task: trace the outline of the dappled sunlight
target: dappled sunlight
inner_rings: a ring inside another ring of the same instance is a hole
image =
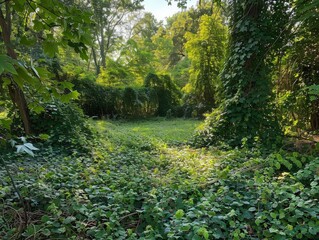
[[[100,140],[112,151],[120,149],[124,154],[130,148],[136,148],[146,152],[146,157],[152,162],[157,164],[151,165],[149,169],[143,167],[143,171],[149,171],[153,179],[154,187],[174,185],[181,187],[191,185],[200,185],[205,184],[210,178],[211,174],[220,158],[215,152],[204,148],[200,149],[193,148],[187,145],[187,141],[191,138],[195,128],[202,122],[194,120],[183,120],[179,119],[159,121],[158,119],[147,121],[116,122],[102,121],[94,121],[92,122],[101,134],[106,136]],[[106,139],[112,139],[111,141]]]
[[[174,146],[160,149],[161,154],[160,158],[165,160],[169,166],[169,169],[166,177],[174,179],[178,179],[179,184],[204,184],[208,180],[211,175],[212,170],[214,169],[215,165],[219,160],[218,156],[215,155],[211,152],[204,149],[195,149],[188,146],[181,146],[177,147]]]

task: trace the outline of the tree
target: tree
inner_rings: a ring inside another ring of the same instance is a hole
[[[132,35],[126,43],[122,49],[119,59],[128,69],[133,75],[135,79],[135,83],[142,86],[143,80],[148,73],[155,71],[155,63],[154,65],[155,58],[154,51],[156,47],[152,40],[152,38],[156,33],[159,27],[159,24],[155,18],[151,13],[145,13],[142,17],[137,20],[132,29]]]
[[[94,33],[93,37],[99,48],[97,53],[92,46],[92,52],[97,75],[99,72],[101,67],[106,68],[106,63],[107,55],[111,53],[112,49],[118,42],[122,38],[120,33],[121,29],[120,26],[124,24],[124,22],[128,20],[128,14],[133,12],[142,8],[140,4],[142,0],[130,0],[126,1],[118,0],[91,0],[91,5],[93,13],[93,17],[95,22]]]
[[[238,0],[232,1],[231,10],[231,28],[229,48],[229,53],[226,64],[221,77],[223,86],[225,99],[219,109],[212,113],[206,122],[206,126],[199,136],[198,140],[205,145],[215,144],[219,141],[225,141],[232,145],[240,145],[243,138],[247,139],[248,143],[252,143],[257,139],[266,142],[273,142],[280,132],[278,123],[275,116],[272,101],[273,97],[272,93],[270,73],[270,68],[272,61],[272,54],[285,43],[285,32],[290,30],[286,28],[289,19],[291,6],[286,1]]]
[[[227,28],[223,25],[220,13],[216,11],[212,16],[204,15],[200,18],[199,28],[196,34],[187,33],[186,36],[187,42],[185,46],[188,57],[191,61],[190,77],[191,76],[190,81],[195,93],[197,102],[206,106],[206,110],[211,109],[216,103],[217,88],[220,86],[219,80],[219,76],[223,63],[225,55],[227,32]]]
[[[6,55],[0,55],[0,83],[7,89],[14,106],[18,109],[22,120],[26,134],[31,134],[31,127],[28,104],[26,96],[26,91],[30,91],[30,95],[41,94],[44,98],[49,99],[52,92],[57,96],[59,91],[57,88],[59,84],[51,82],[45,82],[43,78],[48,78],[47,73],[44,68],[40,68],[38,63],[34,62],[30,54],[22,56],[18,54],[18,50],[23,46],[30,47],[30,45],[37,43],[48,57],[54,57],[58,52],[58,46],[70,46],[84,58],[87,58],[85,44],[89,44],[89,31],[90,15],[76,8],[76,5],[69,5],[68,1],[46,0],[7,0],[0,3],[0,14],[1,40],[5,47]],[[35,111],[42,111],[41,107],[35,107]],[[24,28],[19,27],[19,23],[25,23]],[[50,86],[52,91],[46,91]],[[37,103],[40,102],[38,98]]]
[[[318,1],[305,1],[300,0],[295,1],[294,14],[292,21],[295,26],[290,38],[290,44],[286,47],[286,51],[282,51],[282,57],[278,59],[278,73],[276,77],[276,85],[278,104],[280,108],[282,116],[282,125],[289,130],[294,126],[294,130],[305,129],[314,131],[319,129],[319,93],[318,89],[319,79],[318,75],[319,67],[319,5]]]

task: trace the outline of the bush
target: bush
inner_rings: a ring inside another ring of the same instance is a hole
[[[157,115],[162,116],[166,116],[167,112],[168,111],[180,105],[180,103],[181,93],[168,75],[158,75],[151,73],[149,73],[146,77],[144,81],[144,86],[147,87],[155,89],[158,96],[158,106]]]
[[[42,138],[48,138],[47,140],[49,145],[56,145],[63,146],[65,149],[70,150],[74,149],[87,151],[89,147],[89,143],[92,138],[93,134],[89,126],[81,109],[72,103],[65,104],[58,101],[48,103],[45,107],[45,111],[39,115],[32,115],[31,118],[34,133],[41,136],[45,136]]]
[[[176,87],[168,76],[162,76],[158,83],[156,79],[151,81],[146,82],[144,87],[136,87],[116,88],[103,86],[89,80],[73,80],[75,87],[74,87],[81,95],[78,101],[79,106],[83,109],[84,113],[89,116],[96,116],[100,118],[105,116],[108,118],[116,118],[119,116],[122,118],[141,118],[150,117],[158,115],[162,116],[166,116],[167,111],[171,109],[174,117],[177,109],[179,105],[180,93]]]
[[[104,117],[102,116],[114,117],[117,115],[117,111],[115,107],[116,106],[116,102],[120,97],[121,89],[117,88],[107,87],[97,84],[95,82],[85,79],[83,80],[73,80],[74,88],[81,94],[80,98],[78,102],[79,105],[83,110],[86,115],[91,116]]]

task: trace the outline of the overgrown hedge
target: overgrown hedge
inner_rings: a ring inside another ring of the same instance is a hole
[[[104,117],[111,118],[142,118],[156,116],[165,116],[168,114],[177,115],[181,115],[178,110],[179,102],[179,96],[164,85],[160,87],[159,86],[131,87],[124,87],[120,88],[108,87],[101,85],[89,80],[80,80],[76,79],[72,81],[74,85],[74,89],[80,92],[81,96],[78,101],[78,103],[86,115],[91,116],[96,116],[100,118]]]

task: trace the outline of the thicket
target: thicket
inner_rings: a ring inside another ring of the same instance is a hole
[[[142,118],[156,116],[164,116],[169,115],[181,117],[180,103],[181,93],[172,81],[170,77],[166,75],[149,74],[145,79],[143,87],[112,87],[104,86],[93,81],[85,79],[74,79],[73,82],[77,91],[81,94],[78,100],[79,105],[88,116],[96,116],[100,118],[104,117],[113,119],[120,118]]]

